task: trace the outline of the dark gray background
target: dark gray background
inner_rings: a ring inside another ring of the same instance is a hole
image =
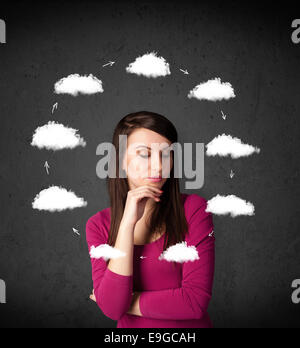
[[[0,45],[1,189],[0,276],[7,283],[7,304],[0,304],[0,326],[55,327],[115,327],[116,323],[105,316],[89,298],[92,287],[90,261],[85,239],[85,224],[88,218],[109,205],[105,182],[96,176],[96,147],[101,142],[110,141],[115,124],[127,113],[145,109],[163,114],[176,125],[180,142],[208,142],[218,135],[224,133],[239,137],[246,143],[259,147],[262,153],[239,159],[205,157],[205,186],[199,191],[184,190],[184,178],[181,182],[182,192],[200,194],[208,200],[217,194],[234,194],[255,204],[255,217],[214,216],[216,243],[216,266],[213,297],[208,310],[215,327],[300,327],[300,306],[291,302],[292,280],[300,278],[299,195],[299,119],[300,46],[291,42],[291,22],[298,15],[286,1],[284,6],[240,2],[164,1],[90,1],[33,2],[16,3],[8,9],[8,2],[1,1],[0,16],[7,24],[7,44]],[[87,142],[87,147],[53,152],[30,146],[34,129],[52,119],[77,129]],[[31,204],[36,194],[53,183],[70,189],[88,201],[89,206],[59,213],[42,212],[32,209]],[[72,73],[93,74],[103,81],[104,93],[88,96],[54,95],[53,90],[55,81]],[[154,50],[170,63],[171,76],[152,79],[126,73],[124,68],[138,56]],[[218,102],[201,101],[187,98],[187,94],[196,84],[215,77],[231,82],[235,89],[236,98]],[[110,60],[117,61],[113,67],[101,67]],[[50,166],[49,177],[43,166],[47,159]],[[51,109],[56,101],[59,107],[52,116]],[[71,227],[79,229],[81,236],[74,234]],[[228,116],[225,122],[221,116],[221,109]],[[188,70],[191,75],[184,75],[179,68]],[[229,175],[231,169],[236,173],[232,180]]]

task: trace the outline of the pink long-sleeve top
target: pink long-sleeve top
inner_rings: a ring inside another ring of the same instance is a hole
[[[116,273],[107,268],[108,260],[91,258],[93,285],[97,304],[106,316],[117,321],[117,328],[206,328],[212,326],[207,310],[212,294],[214,271],[215,238],[213,232],[213,223],[212,214],[205,211],[208,202],[197,194],[180,194],[184,205],[185,214],[189,228],[185,240],[187,246],[195,246],[198,253],[199,258],[193,261],[175,262],[175,267],[168,261],[163,259],[159,260],[159,255],[162,253],[164,234],[157,240],[144,245],[134,245],[133,260],[133,274],[128,276]],[[108,233],[110,225],[110,208],[106,208],[91,216],[86,223],[86,237],[89,250],[92,246],[96,247],[108,243]],[[132,295],[135,290],[141,292],[139,305],[142,316],[135,315],[127,313],[131,305]]]

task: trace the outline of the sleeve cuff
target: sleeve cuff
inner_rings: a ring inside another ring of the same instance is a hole
[[[118,282],[122,285],[127,285],[131,283],[133,276],[134,275],[125,275],[119,274],[110,270],[108,267],[106,270],[106,277],[111,280],[114,280]]]

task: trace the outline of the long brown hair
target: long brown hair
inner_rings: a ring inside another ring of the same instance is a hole
[[[178,141],[177,131],[173,124],[165,117],[157,113],[146,111],[141,111],[128,114],[121,119],[117,125],[114,131],[112,142],[116,151],[116,155],[114,159],[115,163],[112,167],[115,167],[115,178],[109,175],[107,179],[107,183],[110,199],[110,213],[111,218],[108,244],[114,246],[125,207],[127,195],[129,188],[127,177],[119,177],[119,156],[122,160],[124,153],[120,154],[119,141],[119,135],[127,135],[127,138],[136,128],[145,128],[158,133],[169,140],[172,144]],[[188,230],[188,226],[180,193],[179,183],[179,179],[174,177],[174,154],[172,149],[171,151],[173,158],[173,165],[170,174],[163,187],[163,193],[160,201],[155,204],[151,215],[149,227],[149,231],[160,231],[165,226],[164,244],[163,251],[170,246],[183,241]]]

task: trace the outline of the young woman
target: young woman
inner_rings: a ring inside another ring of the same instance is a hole
[[[169,151],[172,144],[177,143],[177,132],[173,124],[163,115],[145,111],[128,114],[119,121],[114,132],[112,142],[116,150],[116,159],[115,163],[116,177],[108,177],[107,181],[111,207],[102,210],[88,219],[86,226],[86,237],[89,250],[102,244],[107,244],[124,252],[126,256],[106,260],[102,258],[91,258],[94,293],[89,297],[95,301],[105,315],[117,321],[117,328],[200,328],[213,327],[207,312],[212,293],[214,270],[214,243],[212,214],[206,212],[207,201],[197,194],[186,194],[180,193],[178,178],[174,177],[174,150]],[[196,248],[199,257],[195,260],[182,262],[168,261],[160,256],[168,247],[186,241],[186,246]],[[119,135],[127,135],[127,146],[124,151],[119,146]],[[126,174],[119,176],[119,162],[121,165],[120,172]]]

